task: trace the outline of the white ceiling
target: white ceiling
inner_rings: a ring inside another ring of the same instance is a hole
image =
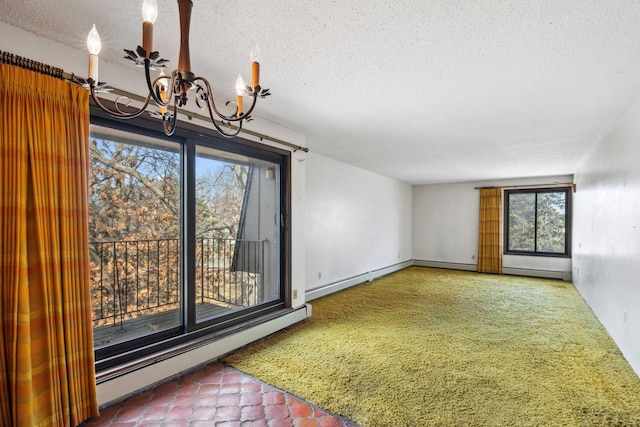
[[[191,36],[192,71],[209,79],[229,100],[238,71],[250,80],[249,53],[255,43],[260,47],[261,85],[271,89],[272,96],[259,102],[255,115],[305,134],[310,151],[411,183],[434,183],[572,174],[640,94],[640,0],[252,0],[194,0]],[[101,59],[132,67],[122,57],[122,48],[134,48],[141,43],[141,1],[123,0],[0,0],[0,21],[75,48],[82,48],[87,32],[95,22],[103,40]],[[154,48],[175,67],[179,42],[177,7],[175,0],[158,0],[160,14],[155,26]]]

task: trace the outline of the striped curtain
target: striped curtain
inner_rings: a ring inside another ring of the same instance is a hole
[[[88,223],[88,173],[89,109],[87,91],[70,83],[8,65],[0,64],[0,328],[0,425],[17,427],[50,426],[75,426],[98,413],[95,383],[89,276]]]
[[[502,274],[502,191],[500,188],[480,189],[480,213],[479,236],[478,259],[478,272]]]

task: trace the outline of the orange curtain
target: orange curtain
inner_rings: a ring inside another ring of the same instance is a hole
[[[479,236],[478,259],[478,272],[493,273],[502,274],[502,191],[500,188],[480,189],[480,215]]]
[[[0,425],[13,427],[54,426],[75,426],[98,413],[95,382],[89,274],[88,225],[88,172],[89,108],[87,91],[70,83],[8,65],[0,64],[0,327]]]

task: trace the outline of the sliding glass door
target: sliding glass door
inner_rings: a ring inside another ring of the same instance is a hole
[[[223,328],[284,307],[285,251],[282,242],[285,228],[288,164],[286,153],[236,141],[222,140],[199,133],[184,131],[172,139],[142,127],[117,125],[105,119],[94,118],[91,133],[90,200],[90,230],[92,303],[97,367],[106,368],[194,339]]]
[[[280,263],[279,197],[280,179],[278,165],[271,162],[222,152],[213,148],[197,146],[195,189],[196,207],[196,322],[203,322],[244,307],[251,307],[280,298],[280,288],[273,285],[279,282],[277,267]]]

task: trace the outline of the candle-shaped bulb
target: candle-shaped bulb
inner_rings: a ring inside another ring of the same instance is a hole
[[[144,0],[142,7],[142,14],[144,22],[148,22],[152,24],[156,21],[158,14],[157,0]]]
[[[101,49],[101,41],[98,33],[94,24],[91,30],[88,35],[87,40],[87,47],[90,53],[89,58],[88,77],[96,83],[98,82],[98,55]]]
[[[169,79],[165,74],[163,69],[161,69],[158,78],[155,83],[158,96],[162,102],[162,104],[158,104],[159,106],[159,113],[164,116],[165,116],[168,110],[166,104],[168,104],[170,100],[167,93],[169,84]]]
[[[87,40],[87,47],[90,54],[94,55],[98,55],[101,49],[101,42],[100,37],[98,33],[94,24],[91,30],[88,35]]]
[[[168,102],[167,92],[169,84],[169,79],[165,74],[163,69],[161,69],[157,80],[156,81],[156,89],[158,96],[164,103]]]
[[[237,79],[236,82],[236,92],[238,96],[241,96],[247,93],[246,85],[241,75],[239,74]]]
[[[250,55],[251,62],[259,62],[260,53],[260,49],[258,45],[256,43],[251,50]]]

